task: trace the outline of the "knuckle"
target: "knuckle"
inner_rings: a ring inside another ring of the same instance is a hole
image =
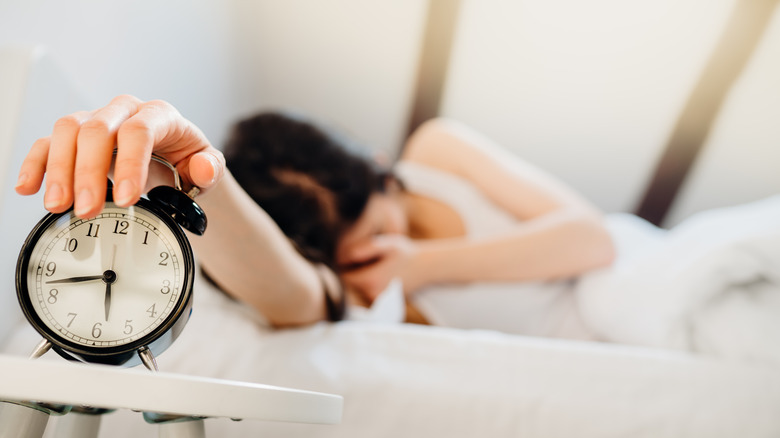
[[[146,167],[146,164],[143,158],[135,156],[130,156],[126,157],[122,157],[117,159],[116,164],[116,168],[121,170],[125,172],[129,171],[132,172],[147,168]]]
[[[50,137],[46,136],[48,137],[43,137],[38,139],[33,143],[32,148],[34,150],[47,150],[50,144]]]
[[[84,176],[84,179],[92,178],[96,178],[96,174],[97,175],[103,174],[104,177],[106,172],[103,163],[93,160],[77,160],[75,171],[75,175],[76,179],[79,179],[79,176]]]
[[[119,129],[120,133],[125,134],[131,134],[135,137],[140,137],[147,140],[153,138],[152,131],[152,126],[144,119],[133,118],[126,121],[121,125]]]
[[[53,175],[58,175],[65,174],[73,170],[73,166],[71,162],[65,158],[54,155],[50,156],[46,164],[46,173]]]
[[[133,95],[127,94],[120,94],[112,99],[111,104],[118,103],[124,103],[139,104],[142,102],[140,99]]]
[[[111,127],[105,120],[101,119],[90,119],[82,124],[80,130],[79,135],[100,136],[107,136],[111,134]]]
[[[77,130],[81,125],[81,119],[74,114],[72,114],[60,118],[55,122],[54,127],[55,130]]]
[[[176,110],[173,105],[166,101],[157,99],[146,102],[142,105],[143,107],[157,111],[165,113],[176,112]]]

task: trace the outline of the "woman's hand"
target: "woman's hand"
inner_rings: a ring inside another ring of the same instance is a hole
[[[19,194],[30,195],[39,191],[46,173],[45,208],[54,213],[64,212],[73,204],[76,215],[83,218],[95,216],[103,209],[107,181],[115,147],[117,151],[114,173],[113,199],[119,206],[128,206],[136,202],[144,191],[148,177],[149,163],[153,152],[175,165],[185,184],[195,185],[203,189],[213,186],[224,174],[224,159],[220,151],[214,148],[199,129],[184,117],[169,103],[158,100],[145,102],[135,97],[124,95],[115,98],[105,107],[92,111],[77,112],[61,118],[55,123],[52,134],[36,141],[22,164],[16,189]]]
[[[347,267],[340,273],[342,280],[347,288],[355,290],[363,296],[369,303],[374,301],[387,287],[394,278],[402,278],[405,292],[411,292],[419,287],[413,273],[413,260],[417,251],[417,245],[406,236],[401,234],[387,234],[376,236],[365,242],[353,248],[342,265]]]

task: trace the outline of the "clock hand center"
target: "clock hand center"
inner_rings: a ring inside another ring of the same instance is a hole
[[[99,278],[106,284],[111,284],[117,281],[117,275],[114,271],[109,269],[104,272],[103,275],[98,277]]]

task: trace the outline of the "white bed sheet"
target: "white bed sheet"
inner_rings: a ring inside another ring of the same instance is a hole
[[[309,328],[275,331],[260,326],[250,312],[201,281],[197,281],[195,306],[191,320],[178,341],[157,360],[164,371],[253,382],[338,394],[345,396],[343,424],[335,426],[213,419],[206,421],[206,432],[213,437],[281,436],[290,437],[567,437],[780,437],[780,370],[772,366],[711,359],[673,351],[584,342],[523,337],[490,331],[362,322],[322,323]],[[113,438],[155,436],[154,426],[145,424],[138,413],[122,410],[104,417],[100,436]],[[26,325],[19,327],[6,348],[6,354],[26,354],[38,340],[37,335]],[[53,352],[40,360],[60,360]]]

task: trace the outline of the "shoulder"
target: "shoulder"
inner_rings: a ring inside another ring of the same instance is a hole
[[[424,123],[411,134],[406,143],[400,160],[414,162],[455,174],[468,180],[479,179],[485,172],[492,173],[497,163],[517,160],[517,157],[509,157],[506,151],[496,145],[476,130],[461,122],[450,118],[434,118]]]
[[[410,135],[405,144],[400,160],[417,163],[453,173],[459,173],[462,166],[463,145],[458,140],[465,128],[463,124],[452,119],[444,118],[436,118],[427,121],[422,124]]]

